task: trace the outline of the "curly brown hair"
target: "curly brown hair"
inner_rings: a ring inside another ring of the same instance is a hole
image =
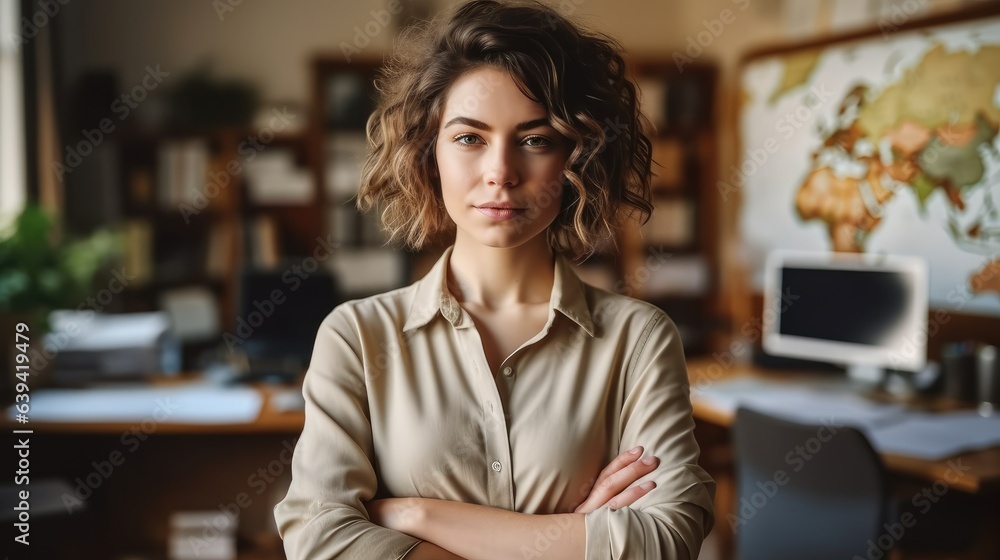
[[[622,45],[611,37],[579,28],[553,9],[535,1],[500,2],[492,0],[475,0],[459,5],[428,24],[416,26],[401,34],[392,57],[382,67],[375,83],[382,95],[367,123],[368,149],[356,205],[364,213],[378,206],[391,243],[400,240],[415,251],[454,233],[456,227],[443,206],[434,150],[447,90],[461,75],[487,65],[507,72],[525,95],[546,109],[552,126],[567,139],[571,148],[564,171],[560,213],[547,230],[547,240],[552,249],[577,259],[594,254],[609,240],[613,246],[616,232],[638,212],[643,225],[650,217],[651,144],[646,134],[650,124],[639,108],[636,85],[627,77]]]

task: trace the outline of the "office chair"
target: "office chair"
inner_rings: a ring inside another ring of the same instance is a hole
[[[889,558],[891,549],[926,552],[952,552],[967,548],[976,536],[981,519],[979,501],[957,490],[948,493],[929,511],[919,511],[912,499],[915,494],[913,487],[896,489],[888,483],[884,465],[864,434],[855,428],[834,425],[835,433],[828,427],[791,422],[741,407],[737,412],[734,428],[739,502],[729,525],[736,530],[737,557],[741,560],[773,560],[873,558]],[[905,511],[918,521],[907,529],[900,522]]]
[[[865,556],[869,540],[877,541],[881,529],[886,491],[885,473],[880,459],[863,434],[854,428],[836,427],[835,434],[825,427],[793,423],[741,407],[737,412],[734,433],[739,501],[735,520],[730,518],[730,526],[736,530],[738,558],[744,560],[841,559]]]

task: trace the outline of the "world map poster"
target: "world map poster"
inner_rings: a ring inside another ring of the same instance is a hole
[[[1000,27],[1000,16],[897,32],[888,31],[847,42],[835,42],[824,46],[777,51],[748,59],[740,75],[739,133],[741,161],[721,176],[718,186],[722,197],[738,189],[742,196],[739,230],[748,262],[756,263],[751,282],[758,291],[763,288],[763,265],[770,250],[785,249],[921,256],[930,266],[930,307],[983,315],[1000,315]]]

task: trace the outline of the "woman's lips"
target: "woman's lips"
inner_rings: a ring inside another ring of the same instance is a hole
[[[480,207],[476,207],[476,210],[488,217],[495,220],[502,221],[509,220],[524,213],[527,210],[523,209],[497,208]]]

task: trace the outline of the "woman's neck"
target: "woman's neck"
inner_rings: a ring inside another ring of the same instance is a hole
[[[495,248],[458,236],[448,263],[448,287],[459,302],[474,304],[486,310],[497,310],[517,306],[543,304],[549,301],[554,280],[554,255],[542,235],[520,246],[507,248]]]

